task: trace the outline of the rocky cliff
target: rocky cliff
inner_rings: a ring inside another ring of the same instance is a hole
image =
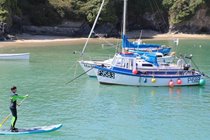
[[[196,11],[195,15],[194,15],[189,19],[180,23],[174,24],[170,26],[170,32],[175,32],[192,33],[204,33],[209,34],[210,32],[210,14],[209,16],[210,9],[208,7],[204,6],[201,7],[201,8]]]
[[[34,34],[57,35],[62,35],[75,37],[87,35],[90,30],[99,8],[101,0],[50,0],[0,0],[0,22],[7,24],[7,32],[2,32],[2,28],[0,26],[0,36],[4,36],[8,33],[19,33],[24,32]],[[146,0],[148,1],[140,0],[128,0],[127,25],[127,30],[129,31],[146,29],[153,30],[157,32],[171,32],[194,33],[210,33],[210,0]],[[122,28],[123,1],[113,0],[106,0],[105,4],[99,19],[95,32],[96,37],[99,34],[106,37],[113,36],[119,36]],[[74,27],[80,23],[80,26]]]

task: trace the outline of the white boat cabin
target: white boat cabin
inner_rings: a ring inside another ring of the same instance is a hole
[[[142,59],[140,55],[135,55],[137,54],[128,53],[130,54],[116,54],[113,59],[112,64],[111,66],[115,68],[120,68],[129,70],[133,70],[135,69],[139,71],[148,71],[146,70],[155,71],[172,71],[170,70],[177,71],[188,70],[190,66],[188,64],[188,69],[185,69],[183,60],[181,59],[177,61],[177,64],[161,63],[157,62],[159,61],[151,60],[154,62],[149,62],[144,59]]]
[[[140,58],[140,56],[132,54],[116,54],[113,59],[112,66],[113,67],[121,68],[131,70],[136,69],[147,68],[151,69],[152,68],[154,69],[155,68],[156,70],[157,66],[155,66],[155,65],[144,60]]]

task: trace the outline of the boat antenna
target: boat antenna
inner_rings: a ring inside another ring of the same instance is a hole
[[[96,25],[96,24],[101,12],[104,5],[105,0],[102,0],[102,2],[98,13],[95,20],[91,30],[87,39],[83,48],[82,53],[81,51],[81,56],[85,55],[84,54],[84,52],[86,48],[90,38],[93,32]]]

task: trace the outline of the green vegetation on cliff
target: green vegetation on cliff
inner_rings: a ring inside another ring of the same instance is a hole
[[[93,23],[97,14],[102,1],[103,0],[85,0],[87,1],[81,0],[72,0],[71,2],[73,14],[75,15],[77,19],[86,19],[88,22]],[[106,0],[104,6],[103,10],[102,8],[102,13],[100,17],[99,22],[110,22],[115,23],[117,21],[117,17],[115,12],[115,8],[112,7],[115,7],[115,1],[111,0]]]
[[[21,18],[23,24],[30,25],[42,26],[49,25],[47,26],[55,25],[59,24],[66,20],[75,21],[86,21],[91,24],[92,24],[97,14],[100,5],[103,0],[0,0],[0,21],[6,22],[8,25],[12,25],[14,16]],[[151,24],[158,20],[166,23],[172,25],[180,23],[189,19],[194,15],[199,8],[203,6],[208,7],[210,6],[210,0],[128,0],[128,25],[131,24],[134,28],[133,24],[138,25],[141,27],[146,27],[151,28],[147,25],[156,26],[156,24]],[[123,0],[106,0],[104,7],[99,20],[99,24],[102,23],[110,23],[119,28],[122,21],[122,14]],[[160,25],[160,22],[156,23]]]
[[[5,22],[10,25],[12,24],[12,16],[19,15],[20,15],[20,10],[17,5],[17,0],[0,0],[0,22]]]
[[[58,12],[59,11],[59,9],[58,7],[53,7],[53,5],[47,0],[18,0],[18,5],[20,8],[22,12],[23,17],[26,19],[28,19],[27,21],[34,25],[40,26],[43,25],[55,25],[61,22],[61,17]],[[58,11],[56,11],[56,8],[57,8]],[[58,4],[60,3],[56,3],[56,5]]]
[[[174,24],[179,23],[186,20],[192,16],[193,15],[194,15],[199,6],[200,6],[206,2],[203,0],[163,0],[163,4],[167,9],[168,7],[169,16],[170,16],[169,18],[170,24]]]

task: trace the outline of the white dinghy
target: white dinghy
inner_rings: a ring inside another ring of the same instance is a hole
[[[30,53],[18,53],[16,54],[0,54],[0,59],[5,60],[29,60],[30,58]]]

